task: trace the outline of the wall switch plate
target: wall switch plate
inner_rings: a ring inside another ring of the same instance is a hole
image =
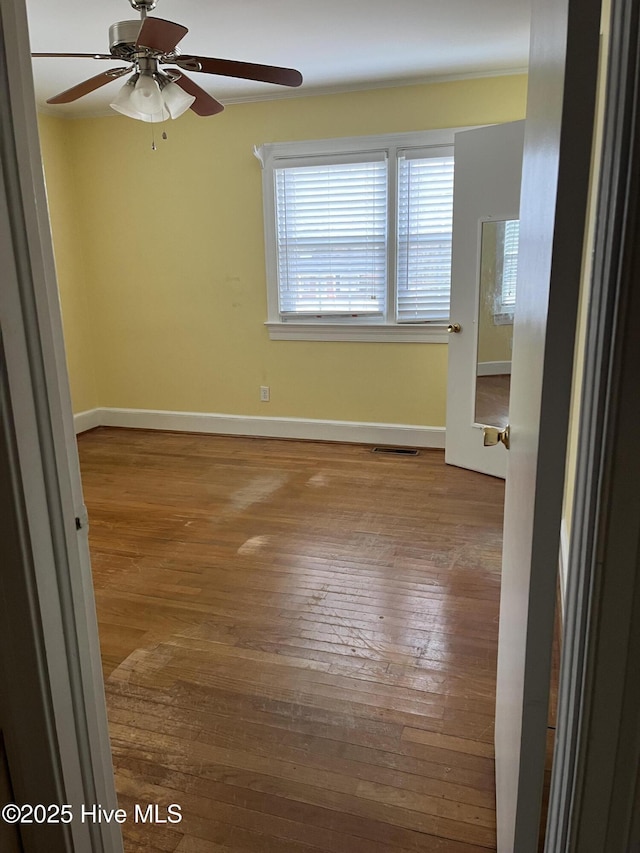
[[[260,400],[263,402],[270,402],[270,390],[269,386],[260,386]]]

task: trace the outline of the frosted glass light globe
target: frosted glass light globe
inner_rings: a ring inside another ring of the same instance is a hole
[[[151,115],[163,113],[164,103],[160,89],[152,74],[148,71],[141,72],[131,95],[131,105],[142,115]]]

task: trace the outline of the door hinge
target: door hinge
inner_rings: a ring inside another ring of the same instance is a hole
[[[86,506],[83,505],[78,514],[75,518],[75,525],[76,531],[84,530],[88,528],[88,515],[87,511]]]

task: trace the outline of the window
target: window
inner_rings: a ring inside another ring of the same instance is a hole
[[[516,292],[519,242],[519,220],[508,220],[497,223],[496,266],[496,277],[497,281],[494,312],[494,325],[512,324],[514,319],[514,313],[516,302]]]
[[[276,199],[275,207],[278,272],[279,311],[282,317],[382,316],[384,309],[386,286],[387,182],[386,163],[382,159],[371,162],[333,163],[275,169]]]
[[[397,287],[397,317],[399,322],[441,321],[449,319],[453,201],[453,156],[437,156],[427,157],[421,152],[415,155],[404,155],[399,158],[398,197],[398,264]]]
[[[426,133],[265,145],[255,151],[264,168],[264,202],[269,311],[267,324],[272,339],[289,339],[445,341],[449,309],[453,191],[453,130]]]
[[[519,234],[519,220],[511,220],[504,223],[502,282],[501,291],[501,306],[503,312],[513,314],[516,302],[516,287],[518,260]]]

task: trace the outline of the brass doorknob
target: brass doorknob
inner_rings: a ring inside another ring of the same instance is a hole
[[[494,427],[484,426],[483,429],[483,446],[495,446],[500,443],[504,444],[505,448],[509,451],[510,443],[510,427],[508,424],[504,429],[500,430]]]
[[[461,325],[459,323],[455,323],[453,324],[449,324],[447,327],[447,331],[450,333],[460,333],[462,329]]]

